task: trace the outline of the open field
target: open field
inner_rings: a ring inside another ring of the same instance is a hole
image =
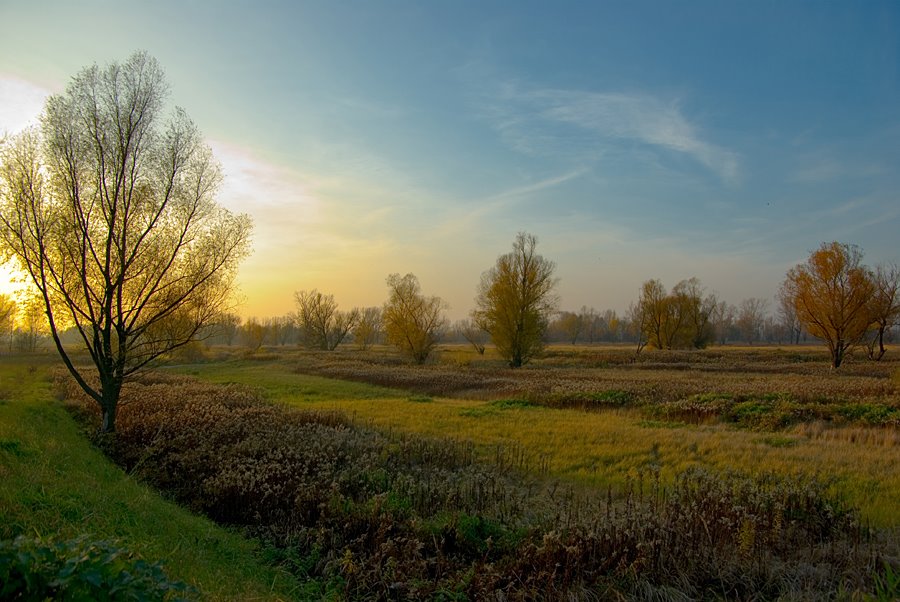
[[[7,361],[2,383],[7,403],[0,405],[3,464],[5,538],[37,528],[62,536],[84,532],[120,539],[149,559],[164,559],[172,577],[194,584],[211,598],[482,599],[502,594],[510,599],[720,599],[889,599],[896,594],[900,489],[896,415],[896,364],[858,365],[836,375],[817,366],[817,351],[725,350],[694,354],[649,354],[633,362],[622,348],[553,348],[546,358],[523,370],[508,370],[494,357],[481,358],[455,346],[430,365],[411,367],[388,351],[321,353],[287,349],[243,357],[232,350],[213,350],[195,362],[174,364],[125,387],[116,444],[103,447],[130,477],[116,470],[89,445],[51,393],[43,368]],[[97,425],[96,409],[57,366],[54,391],[79,420]],[[179,503],[262,543],[250,544],[158,498],[131,477],[154,486]],[[260,546],[277,569],[258,564]]]
[[[85,535],[98,540],[114,539],[149,561],[162,561],[168,576],[196,587],[207,600],[280,600],[295,598],[298,590],[294,578],[261,562],[258,546],[161,498],[157,493],[123,473],[89,443],[72,419],[53,396],[47,376],[48,366],[57,364],[56,357],[30,355],[24,358],[0,358],[0,540],[23,535],[63,540]]]
[[[217,382],[239,382],[263,389],[269,399],[293,405],[345,411],[359,421],[382,428],[473,442],[485,457],[497,457],[589,485],[621,484],[641,470],[659,469],[664,480],[694,466],[743,471],[818,475],[833,481],[832,489],[862,509],[864,518],[880,526],[900,527],[900,425],[900,384],[897,361],[852,363],[837,373],[830,371],[821,348],[724,348],[692,353],[645,352],[635,363],[628,347],[552,347],[545,358],[521,370],[509,370],[497,358],[481,358],[463,347],[450,347],[430,366],[410,366],[386,351],[322,353],[290,351],[271,354],[268,360],[244,360],[183,366],[179,369]],[[393,388],[369,388],[340,380],[324,380],[319,375],[375,383]]]

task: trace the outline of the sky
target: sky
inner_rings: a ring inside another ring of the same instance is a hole
[[[47,95],[61,92],[80,68],[125,60],[133,51],[146,50],[160,62],[170,83],[170,103],[183,107],[202,131],[227,176],[218,202],[254,218],[254,252],[239,269],[240,315],[264,318],[294,311],[294,291],[314,289],[333,294],[341,307],[380,305],[387,298],[386,275],[415,273],[425,293],[446,299],[452,320],[467,316],[481,276],[524,230],[538,237],[538,253],[555,262],[562,310],[587,306],[624,312],[645,280],[658,277],[668,289],[684,278],[698,277],[707,290],[734,304],[753,296],[772,300],[787,271],[826,240],[858,244],[870,264],[900,260],[900,4],[893,0],[856,2],[738,1],[380,1],[156,0],[0,1],[0,134],[36,123]]]

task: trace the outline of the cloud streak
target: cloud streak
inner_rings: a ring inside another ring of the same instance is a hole
[[[515,150],[528,154],[536,154],[581,151],[597,155],[610,150],[615,143],[634,142],[687,156],[718,176],[726,184],[736,184],[740,179],[739,157],[735,152],[705,140],[698,127],[683,114],[677,102],[667,102],[651,95],[614,92],[599,92],[545,88],[524,89],[514,84],[507,83],[499,86],[483,103],[484,114],[492,121],[492,125]]]

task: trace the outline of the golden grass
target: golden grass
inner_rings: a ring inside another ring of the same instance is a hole
[[[342,410],[379,428],[473,441],[489,456],[491,446],[520,447],[535,468],[545,463],[552,473],[590,484],[622,483],[628,476],[658,466],[665,481],[693,465],[735,469],[751,473],[772,472],[788,475],[800,472],[836,478],[835,487],[850,502],[861,507],[864,517],[881,526],[900,526],[900,446],[820,438],[810,439],[801,434],[771,435],[733,429],[725,426],[673,426],[645,421],[633,411],[610,411],[594,413],[533,407],[499,409],[484,401],[436,399],[429,403],[395,399],[306,402],[299,398],[295,405]]]

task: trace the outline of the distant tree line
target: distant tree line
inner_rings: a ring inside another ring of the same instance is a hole
[[[885,344],[900,339],[900,271],[893,263],[869,269],[861,263],[860,249],[838,243],[824,244],[807,262],[790,270],[778,294],[771,300],[753,297],[732,305],[706,289],[696,276],[682,280],[669,289],[658,279],[645,280],[635,301],[622,316],[615,310],[583,306],[578,310],[558,310],[553,263],[535,253],[537,238],[520,232],[511,252],[500,256],[494,266],[483,274],[470,316],[450,324],[443,315],[447,305],[438,297],[424,295],[414,274],[391,274],[387,279],[389,298],[383,305],[340,311],[333,296],[313,290],[294,293],[297,309],[292,315],[260,321],[253,317],[242,323],[237,315],[226,315],[212,330],[210,344],[243,345],[252,350],[265,346],[300,345],[330,351],[344,343],[365,349],[377,344],[392,344],[416,362],[425,362],[438,342],[467,343],[481,355],[491,342],[511,366],[521,366],[540,353],[546,343],[564,343],[572,345],[633,344],[638,354],[645,349],[702,349],[715,344],[797,344],[823,340],[832,352],[834,365],[839,366],[848,350],[861,345],[872,361],[884,356]],[[825,311],[836,304],[846,312],[844,326],[828,326],[839,321]]]

